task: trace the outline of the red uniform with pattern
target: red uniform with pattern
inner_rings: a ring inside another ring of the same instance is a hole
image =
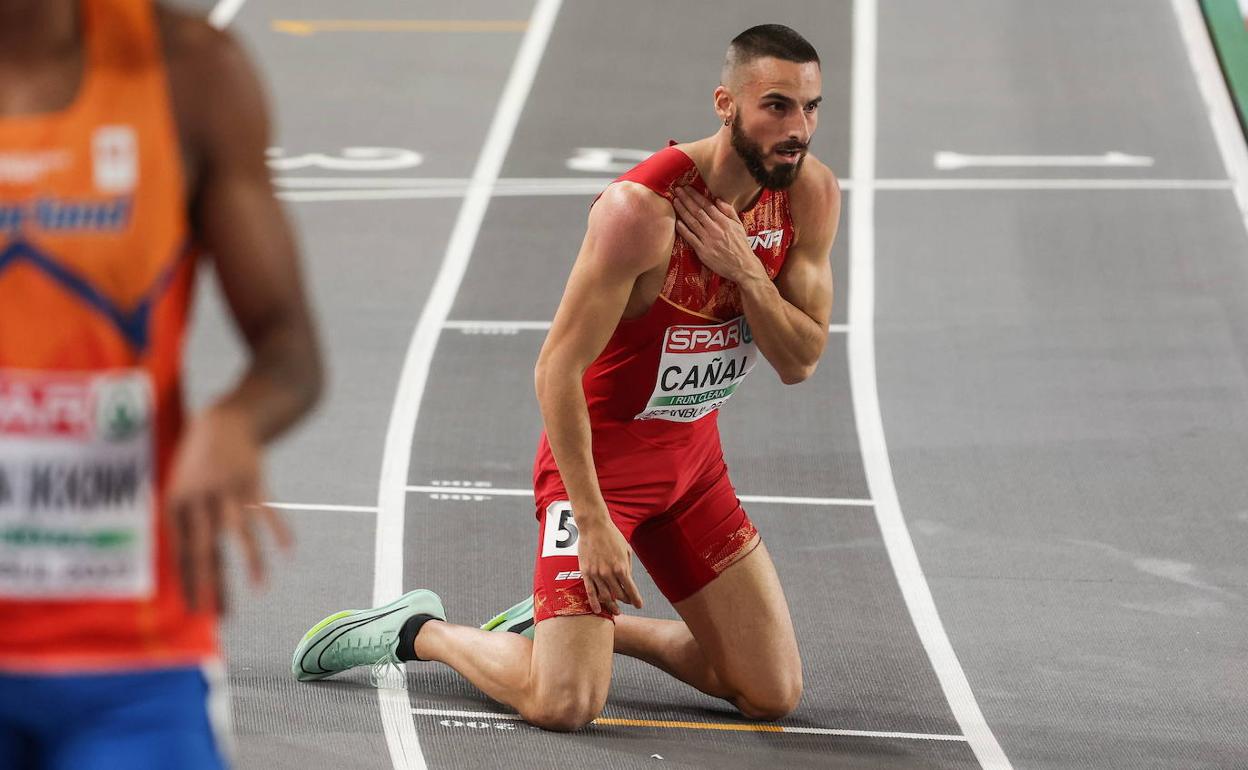
[[[612,518],[665,596],[674,603],[686,599],[752,550],[758,542],[757,531],[741,507],[728,476],[718,431],[717,412],[760,358],[744,318],[739,287],[704,266],[688,243],[676,234],[665,283],[650,309],[640,317],[621,321],[606,346],[584,375],[583,382],[591,424],[593,457],[600,487]],[[539,533],[534,589],[536,621],[554,616],[592,613],[578,569],[576,524],[545,433],[541,436],[533,473]],[[755,252],[770,278],[778,276],[795,235],[787,190],[764,190],[754,205],[740,215]],[[676,188],[685,185],[709,194],[690,156],[670,145],[615,180],[640,184],[670,201]]]

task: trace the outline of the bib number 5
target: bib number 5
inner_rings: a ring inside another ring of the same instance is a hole
[[[579,538],[579,531],[574,519],[570,503],[566,501],[556,501],[547,507],[543,525],[543,541],[542,556],[579,556],[578,542]]]

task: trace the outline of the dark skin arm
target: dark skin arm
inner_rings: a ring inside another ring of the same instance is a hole
[[[176,119],[183,152],[190,211],[196,241],[206,249],[249,356],[249,364],[237,384],[191,420],[176,451],[167,497],[188,600],[194,609],[223,608],[219,546],[223,536],[233,536],[242,550],[254,583],[264,582],[265,561],[256,529],[265,525],[282,546],[290,545],[290,533],[276,512],[263,506],[262,448],[310,410],[321,393],[323,375],[319,350],[301,278],[293,235],[271,186],[264,155],[270,138],[267,107],[256,73],[235,40],[195,17],[158,7]]]

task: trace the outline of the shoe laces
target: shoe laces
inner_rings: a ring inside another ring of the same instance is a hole
[[[404,689],[406,673],[401,663],[396,661],[394,656],[387,653],[370,665],[369,681],[372,686],[379,689]]]
[[[360,639],[343,640],[342,646],[335,650],[334,662],[344,668],[359,665],[370,665],[370,683],[375,687],[403,687],[404,670],[394,651],[397,638],[391,634],[382,634],[377,636]]]

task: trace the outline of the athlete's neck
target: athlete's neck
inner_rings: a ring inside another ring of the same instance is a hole
[[[762,191],[761,186],[756,182],[731,144],[731,129],[723,126],[716,134],[692,143],[688,147],[703,180],[712,194],[730,204],[738,211],[745,211],[757,200]]]
[[[31,64],[59,58],[78,49],[80,45],[78,0],[3,0],[0,4],[0,65],[10,66]]]

